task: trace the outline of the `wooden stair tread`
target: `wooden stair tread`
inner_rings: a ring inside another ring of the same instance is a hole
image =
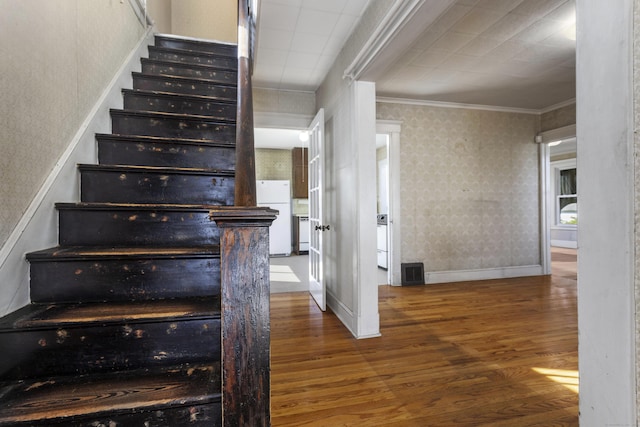
[[[135,110],[115,109],[111,109],[110,111],[112,115],[138,116],[139,117],[148,117],[156,119],[160,119],[164,118],[167,119],[190,120],[205,121],[210,123],[228,126],[236,124],[235,118],[233,119],[213,118],[209,116],[205,116],[189,114],[184,114],[164,112]]]
[[[214,71],[227,71],[236,72],[237,68],[231,68],[207,64],[187,63],[165,59],[147,58],[141,58],[141,62],[144,63],[156,64],[170,66],[177,66],[187,68]],[[163,51],[169,53],[174,53],[191,55],[210,58],[230,59],[226,56],[217,54],[212,54],[205,52],[172,48],[162,47],[154,47],[154,50],[159,51]]]
[[[0,325],[0,331],[6,331],[18,329],[44,329],[79,326],[86,326],[90,324],[102,325],[135,321],[139,323],[143,322],[164,321],[176,321],[197,318],[203,318],[220,317],[220,308],[219,298],[214,297],[206,298],[192,298],[145,301],[119,301],[55,304],[31,304],[5,317]]]
[[[234,177],[236,173],[232,170],[225,170],[209,169],[195,168],[175,167],[157,166],[135,165],[115,165],[93,164],[79,164],[78,167],[80,171],[88,171],[92,170],[101,171],[130,172],[130,171],[141,172],[175,174],[209,175],[214,174],[218,176],[223,176]]]
[[[214,209],[218,210],[226,207],[214,205],[188,204],[164,204],[160,203],[156,204],[119,203],[78,202],[63,202],[61,203],[56,203],[55,205],[57,209],[73,209],[96,210],[151,210],[174,211],[210,211]]]
[[[172,367],[142,372],[117,373],[61,378],[38,379],[19,382],[0,388],[0,426],[24,423],[60,420],[104,414],[111,415],[136,411],[149,411],[211,403],[220,401],[220,377],[219,368],[214,365],[199,365],[185,368]]]
[[[215,245],[204,247],[151,247],[147,246],[139,247],[90,247],[86,246],[76,247],[55,247],[26,254],[29,262],[48,261],[52,259],[65,260],[87,259],[94,258],[102,259],[107,258],[111,259],[144,258],[151,258],[156,259],[160,258],[197,257],[215,257],[220,255],[219,246]]]
[[[214,58],[218,58],[235,59],[232,55],[227,55],[217,52],[217,53],[200,50],[187,49],[174,47],[160,46],[150,45],[149,49],[154,51],[171,53],[175,53],[193,55],[203,57]],[[186,65],[191,65],[190,63]]]
[[[207,145],[217,147],[235,147],[235,142],[222,142],[210,140],[193,139],[183,138],[172,138],[153,136],[118,134],[96,134],[96,138],[100,140],[110,140],[119,141],[124,140],[132,142],[149,143],[158,143],[173,144],[175,143],[197,145]]]
[[[122,93],[127,94],[138,94],[152,96],[174,98],[212,102],[222,104],[230,105],[234,106],[238,103],[227,99],[213,96],[208,96],[193,94],[187,94],[171,92],[158,91],[138,89],[130,89],[126,88],[122,90]]]
[[[135,78],[137,77],[144,78],[173,81],[177,81],[188,84],[191,83],[203,83],[232,88],[236,88],[238,84],[232,83],[224,83],[209,79],[194,77],[177,76],[169,75],[160,75],[150,74],[138,72],[132,72],[132,76]],[[235,72],[235,70],[220,70],[222,71]]]
[[[160,33],[156,33],[154,36],[157,41],[161,40],[174,41],[183,41],[194,44],[198,45],[198,44],[206,46],[220,46],[233,48],[237,48],[237,43],[233,42],[215,40],[174,34]],[[232,55],[230,56],[236,57],[236,55]]]

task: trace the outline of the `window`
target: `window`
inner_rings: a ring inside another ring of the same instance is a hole
[[[557,225],[576,225],[578,222],[577,197],[576,169],[574,166],[573,168],[557,169],[558,173],[556,183],[556,196],[557,200],[556,204],[557,220]]]

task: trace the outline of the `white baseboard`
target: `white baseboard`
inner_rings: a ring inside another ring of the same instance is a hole
[[[326,293],[327,305],[332,311],[351,333],[355,337],[357,338],[356,325],[356,321],[355,316],[352,310],[345,305],[333,294],[327,288]]]
[[[505,267],[499,268],[483,269],[469,270],[453,271],[425,272],[425,284],[447,283],[451,282],[472,281],[497,279],[536,276],[543,275],[543,269],[541,265],[533,265],[529,266]]]
[[[9,237],[0,250],[0,281],[3,287],[0,297],[0,316],[3,316],[29,303],[29,265],[25,258],[26,253],[58,245],[58,228],[57,213],[54,206],[56,202],[79,201],[79,176],[77,170],[77,163],[97,163],[97,154],[95,133],[111,133],[110,108],[122,108],[123,102],[121,88],[132,87],[131,71],[140,71],[140,57],[147,55],[147,45],[153,43],[153,28],[149,27],[137,45],[125,60],[120,68],[91,110],[69,144]]]

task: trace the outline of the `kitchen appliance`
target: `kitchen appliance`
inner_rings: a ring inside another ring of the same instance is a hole
[[[274,209],[279,211],[279,213],[269,229],[269,254],[272,256],[289,256],[291,253],[291,198],[290,181],[286,180],[259,180],[256,186],[257,205]]]
[[[377,252],[378,266],[387,270],[388,266],[388,252],[387,229],[388,219],[386,214],[377,214]]]
[[[304,215],[297,215],[293,217],[294,224],[293,231],[293,238],[294,250],[298,255],[308,253],[309,249],[309,239],[310,233],[309,224],[309,220],[308,216]]]

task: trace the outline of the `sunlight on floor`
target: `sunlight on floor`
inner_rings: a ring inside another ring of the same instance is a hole
[[[270,265],[270,280],[273,281],[284,282],[297,283],[301,283],[300,279],[293,271],[289,266],[281,265]]]
[[[579,380],[578,371],[572,370],[553,369],[541,368],[531,368],[536,372],[540,374],[544,375],[551,380],[556,382],[562,385],[576,393],[580,392],[579,391]]]

